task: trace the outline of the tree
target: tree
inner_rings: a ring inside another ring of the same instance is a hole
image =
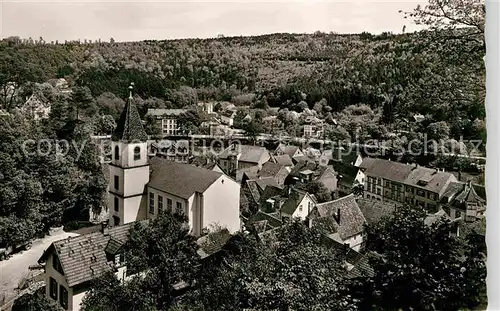
[[[319,203],[327,202],[332,200],[332,195],[330,191],[328,190],[324,184],[318,181],[311,181],[302,186],[304,190],[311,194],[315,195],[315,196]]]
[[[374,276],[365,282],[361,297],[356,297],[365,308],[380,310],[390,309],[446,310],[456,310],[462,308],[470,298],[466,294],[468,280],[464,261],[461,254],[459,241],[452,234],[452,224],[443,218],[432,224],[425,224],[426,211],[417,207],[405,206],[395,210],[394,214],[367,229],[368,235],[367,249],[379,254],[372,261]]]
[[[73,90],[71,100],[73,106],[72,107],[75,111],[75,119],[79,121],[80,113],[85,112],[83,113],[92,115],[96,111],[96,107],[91,92],[89,88],[85,86],[86,87],[75,87]]]
[[[439,30],[436,34],[447,40],[456,40],[463,43],[468,43],[471,41],[476,41],[480,44],[480,48],[485,52],[484,26],[485,28],[485,5],[484,1],[478,0],[470,0],[466,1],[454,0],[429,0],[428,4],[423,7],[419,5],[413,12],[407,12],[405,16],[413,18],[416,24],[429,26],[433,30]],[[463,27],[468,30],[461,34],[456,34],[456,30]]]
[[[195,110],[189,110],[179,115],[178,119],[178,123],[183,133],[189,133],[197,130],[199,127],[201,123],[201,119],[199,113]]]
[[[45,295],[39,292],[36,292],[32,294],[26,294],[15,300],[12,307],[12,311],[32,311],[36,310],[55,311],[61,311],[62,309],[57,303],[52,300],[47,299]]]
[[[322,232],[317,229],[309,229],[299,221],[293,221],[261,239],[257,235],[240,233],[225,246],[223,256],[219,264],[208,265],[199,279],[199,286],[187,295],[183,305],[186,309],[193,310],[249,309],[256,310],[355,310],[349,303],[349,297],[344,294],[344,283],[341,263],[343,259],[321,244]]]
[[[428,138],[434,140],[438,141],[448,139],[450,134],[450,128],[446,121],[441,121],[439,122],[432,123],[428,125],[427,130]]]

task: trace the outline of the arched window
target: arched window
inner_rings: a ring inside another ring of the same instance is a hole
[[[138,147],[137,145],[134,149],[134,160],[137,161],[135,160],[140,160],[141,156],[140,152],[141,152],[139,145]]]
[[[114,158],[115,160],[119,160],[120,157],[119,152],[119,147],[117,146],[115,146],[114,153]]]

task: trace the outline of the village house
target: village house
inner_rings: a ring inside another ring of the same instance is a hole
[[[130,223],[125,225],[109,228],[102,227],[100,231],[60,240],[53,243],[43,253],[38,262],[44,265],[45,294],[47,298],[55,301],[65,310],[78,311],[85,293],[90,289],[92,281],[107,272],[113,272],[120,281],[128,277],[123,247],[128,238],[128,234],[134,223]]]
[[[274,153],[278,156],[287,155],[291,159],[292,159],[293,164],[294,164],[300,161],[304,161],[308,160],[308,159],[298,146],[290,145],[279,144]]]
[[[304,191],[296,189],[291,189],[287,200],[283,204],[280,210],[280,214],[282,221],[285,221],[297,218],[303,221],[305,221],[310,213],[313,209],[316,204],[316,199],[310,194]]]
[[[264,180],[268,178],[272,178],[275,182],[278,187],[283,188],[286,179],[289,174],[288,169],[284,166],[276,163],[270,162],[266,162],[261,168],[255,167],[245,170],[243,173],[242,182],[248,179],[257,180]]]
[[[312,117],[308,117],[307,119],[306,117],[305,123],[303,126],[303,137],[306,138],[322,138],[324,131],[324,126],[322,121],[316,118]]]
[[[328,202],[317,204],[313,207],[307,217],[310,227],[318,225],[323,227],[327,232],[330,232],[329,237],[340,243],[349,245],[349,247],[357,251],[361,250],[365,241],[365,236],[364,227],[367,222],[356,201],[353,194]]]
[[[47,119],[49,116],[51,109],[50,103],[48,103],[44,98],[43,100],[41,95],[32,94],[31,96],[27,98],[25,102],[20,108],[21,113],[29,118],[36,120]]]
[[[186,109],[148,109],[146,116],[153,116],[160,124],[163,136],[174,136],[180,134],[180,125],[178,121],[179,116],[187,111]]]
[[[117,226],[138,220],[156,217],[158,211],[164,209],[170,212],[181,212],[186,214],[191,231],[194,235],[199,235],[203,229],[211,224],[217,224],[233,232],[240,230],[239,207],[239,201],[240,185],[224,174],[186,164],[177,163],[156,157],[150,160],[147,155],[147,136],[140,119],[138,111],[130,95],[112,136],[111,146],[113,155],[112,161],[109,163],[110,175],[108,206],[111,224]]]
[[[364,182],[364,197],[372,199],[384,201],[403,202],[423,207],[430,211],[438,212],[438,206],[447,188],[451,182],[457,182],[456,178],[453,174],[436,169],[426,168],[416,164],[410,165],[381,159],[369,158],[365,158],[361,164],[357,177]]]
[[[201,111],[202,111],[207,114],[211,114],[214,113],[214,103],[212,102],[200,102],[197,104]]]
[[[243,170],[256,166],[260,170],[264,163],[268,162],[270,158],[270,155],[266,148],[258,146],[234,144],[232,144],[218,155],[218,162],[224,172],[230,176],[235,176],[237,180],[241,180]]]
[[[467,222],[473,222],[485,218],[486,206],[486,200],[477,193],[476,189],[481,186],[474,185],[470,182],[454,182],[450,183],[443,196],[441,203],[443,204],[443,208],[447,211],[452,220],[461,219]]]
[[[236,114],[236,111],[230,110],[223,110],[219,115],[221,123],[228,126],[232,127],[234,123],[234,118]]]

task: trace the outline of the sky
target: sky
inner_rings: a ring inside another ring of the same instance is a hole
[[[47,42],[54,40],[100,39],[107,41],[112,37],[117,41],[135,41],[152,39],[209,38],[222,34],[226,36],[255,35],[280,32],[303,33],[311,33],[317,31],[343,33],[359,33],[365,31],[377,34],[387,30],[399,34],[405,25],[407,32],[419,29],[410,20],[404,19],[399,10],[410,11],[419,4],[425,4],[425,1],[406,0],[355,0],[349,1],[329,0],[320,0],[228,1],[189,0],[185,1],[121,1],[111,0],[105,1],[89,0],[85,1],[65,0],[53,1],[0,0],[0,37],[16,36],[37,39],[41,36]]]

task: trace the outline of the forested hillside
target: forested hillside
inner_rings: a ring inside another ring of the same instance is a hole
[[[432,121],[451,121],[452,132],[469,131],[475,118],[484,119],[484,75],[482,34],[472,34],[473,29],[463,29],[436,41],[434,31],[396,35],[385,33],[381,35],[361,34],[345,35],[320,33],[310,34],[274,34],[255,37],[234,37],[230,38],[83,44],[72,42],[65,44],[24,44],[11,37],[0,44],[0,83],[33,81],[42,82],[62,76],[74,84],[89,87],[94,98],[107,91],[123,98],[127,90],[125,86],[134,80],[137,94],[143,98],[154,97],[169,101],[178,106],[184,106],[190,91],[176,92],[182,85],[185,89],[193,88],[199,100],[209,99],[228,100],[243,94],[252,93],[264,98],[270,106],[290,106],[301,101],[303,93],[307,95],[306,101],[310,108],[323,97],[334,111],[340,111],[347,106],[363,103],[375,108],[384,107],[385,121],[393,122],[396,117],[410,117],[414,113],[428,114]],[[473,36],[480,38],[468,41],[449,39]]]

